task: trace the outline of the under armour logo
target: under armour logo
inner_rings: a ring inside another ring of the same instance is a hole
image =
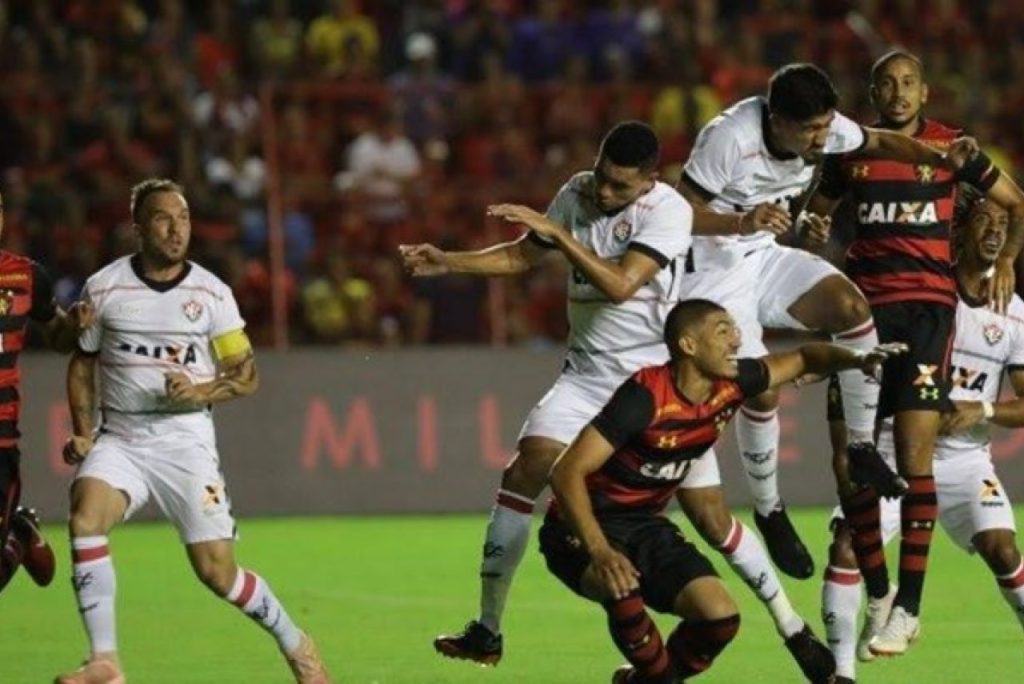
[[[82,573],[76,573],[72,578],[72,583],[73,587],[76,592],[80,591],[92,584],[94,580],[93,574],[90,572],[84,572]]]
[[[504,549],[503,545],[498,544],[491,542],[486,542],[483,549],[483,554],[485,558],[496,558],[504,556]]]
[[[934,525],[934,521],[924,520],[913,520],[909,522],[909,528],[913,530],[932,530]]]
[[[256,621],[261,622],[265,621],[269,615],[270,611],[270,606],[267,598],[264,596],[258,607],[247,613],[249,617]]]
[[[775,454],[775,450],[768,450],[766,451],[746,451],[742,452],[743,458],[757,465],[762,465],[769,462]]]
[[[934,401],[938,400],[940,395],[939,388],[935,387],[927,388],[929,387],[922,387],[919,391],[919,396],[921,400],[929,400]]]
[[[826,625],[833,625],[837,619],[837,614],[833,611],[828,611],[823,617],[823,623]]]
[[[669,448],[675,448],[677,441],[677,437],[674,435],[664,435],[659,437],[657,444],[657,447],[662,449]]]
[[[748,582],[749,586],[755,591],[759,591],[760,589],[764,587],[768,580],[768,576],[766,572],[762,572],[755,578],[751,578]]]

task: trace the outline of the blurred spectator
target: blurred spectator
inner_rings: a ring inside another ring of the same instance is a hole
[[[234,0],[210,0],[207,10],[207,28],[196,35],[194,43],[196,71],[201,85],[208,89],[213,88],[215,82],[219,81],[226,72],[234,73],[240,71],[243,48],[239,40],[239,33],[235,25]]]
[[[317,344],[336,344],[344,342],[371,341],[375,337],[374,322],[374,293],[371,284],[365,280],[352,275],[348,259],[342,252],[334,250],[326,256],[322,275],[305,286],[302,291],[302,305],[310,342]]]
[[[564,4],[562,0],[546,0],[537,4],[538,14],[524,16],[515,23],[509,57],[511,69],[527,82],[544,82],[552,80],[563,72],[570,57],[581,48],[576,41],[576,26],[563,18]]]
[[[444,140],[449,132],[451,112],[454,100],[454,85],[450,78],[440,72],[437,65],[437,46],[434,37],[426,33],[414,33],[406,39],[405,54],[409,66],[396,74],[389,80],[397,108],[403,114],[404,128],[409,138],[417,145],[422,145],[430,141]]]
[[[352,0],[330,0],[329,11],[312,22],[306,34],[306,45],[311,57],[321,73],[329,77],[346,77],[361,68],[360,59],[375,64],[379,51],[379,37],[375,25],[365,16],[358,12]]]
[[[298,64],[302,49],[302,27],[299,21],[291,17],[289,0],[271,0],[267,16],[262,17],[253,24],[250,40],[250,52],[254,65],[259,73],[264,77],[280,81],[292,74]]]
[[[214,146],[223,142],[233,135],[251,133],[256,126],[259,115],[259,103],[253,96],[243,92],[235,72],[229,67],[225,65],[218,73],[210,88],[196,96],[192,107],[194,123],[203,132],[208,144]]]

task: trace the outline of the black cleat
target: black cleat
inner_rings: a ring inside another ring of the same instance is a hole
[[[785,640],[785,645],[792,655],[806,678],[813,684],[830,684],[833,680],[836,668],[835,659],[829,648],[814,635],[809,626],[805,624],[803,629]]]
[[[22,546],[22,565],[36,584],[41,587],[48,586],[53,580],[56,564],[54,552],[40,530],[38,518],[34,510],[19,506],[12,517],[11,524],[12,533]]]
[[[496,666],[502,657],[503,647],[503,640],[500,634],[493,634],[489,629],[479,622],[474,620],[468,623],[463,631],[453,635],[441,635],[434,640],[434,647],[437,652],[447,657],[458,659],[470,660],[485,666]]]
[[[909,488],[906,480],[891,469],[875,446],[870,442],[856,442],[848,445],[847,450],[849,466],[849,476],[851,481],[860,485],[873,487],[880,496],[886,498],[897,498],[905,494]]]
[[[756,525],[760,532],[773,562],[783,573],[798,579],[808,579],[814,574],[814,561],[793,526],[784,507],[780,507],[767,516],[763,516],[755,511],[754,518]]]
[[[853,679],[841,676],[837,676],[834,680],[834,684],[855,684],[855,680]]]

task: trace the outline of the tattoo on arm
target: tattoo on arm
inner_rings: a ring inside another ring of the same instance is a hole
[[[204,389],[205,399],[211,403],[225,401],[249,395],[255,392],[258,387],[258,376],[255,363],[255,355],[251,349],[244,354],[239,361],[224,368],[215,380],[205,384]]]

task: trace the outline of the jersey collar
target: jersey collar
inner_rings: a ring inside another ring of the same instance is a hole
[[[189,274],[191,270],[191,263],[187,261],[184,262],[183,267],[179,274],[173,279],[166,281],[156,281],[145,276],[142,269],[141,258],[141,254],[137,253],[131,257],[130,262],[133,272],[140,281],[152,290],[163,293],[168,291],[174,288],[182,282]]]

